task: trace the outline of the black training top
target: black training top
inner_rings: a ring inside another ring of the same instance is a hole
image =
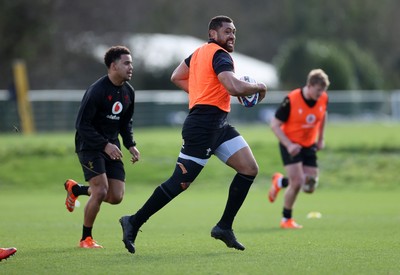
[[[124,145],[127,149],[136,144],[133,140],[132,121],[132,117],[134,112],[134,104],[135,96],[133,87],[127,82],[120,86],[115,86],[111,81],[107,75],[105,75],[90,86],[84,95],[81,103],[76,122],[75,148],[76,152],[85,151],[103,151],[108,142],[115,144],[121,149],[118,137],[120,133]]]

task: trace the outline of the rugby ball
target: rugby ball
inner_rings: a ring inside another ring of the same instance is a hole
[[[258,102],[259,98],[259,93],[254,93],[256,94],[245,96],[241,96],[237,97],[240,104],[245,107],[251,107],[255,106]],[[257,83],[257,81],[252,78],[248,76],[244,76],[239,79],[250,83]]]

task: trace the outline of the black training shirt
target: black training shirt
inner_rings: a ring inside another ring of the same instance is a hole
[[[135,96],[133,87],[126,81],[122,86],[115,86],[111,81],[107,75],[105,75],[90,86],[84,95],[82,100],[76,121],[76,125],[75,146],[76,152],[85,151],[103,151],[108,142],[115,144],[121,148],[118,136],[120,133],[124,145],[127,149],[135,145],[133,139],[132,122],[132,118],[134,111],[134,104]]]

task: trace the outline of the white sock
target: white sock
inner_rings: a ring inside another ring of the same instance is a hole
[[[282,183],[283,177],[280,177],[278,180],[277,184],[279,188],[282,188]]]

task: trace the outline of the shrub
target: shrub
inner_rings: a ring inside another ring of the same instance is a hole
[[[350,61],[351,61],[353,65],[353,69],[355,76],[357,89],[368,90],[382,89],[384,83],[382,70],[376,61],[373,55],[366,51],[361,49],[357,45],[356,43],[351,41],[351,42],[344,43],[343,48],[346,52]]]
[[[281,84],[283,89],[291,89],[305,85],[307,73],[311,70],[317,68],[323,69],[329,76],[331,83],[330,90],[367,89],[376,89],[381,87],[383,80],[380,68],[371,55],[361,49],[354,43],[349,42],[342,45],[316,40],[296,39],[288,42],[279,52],[275,60],[280,77]]]

